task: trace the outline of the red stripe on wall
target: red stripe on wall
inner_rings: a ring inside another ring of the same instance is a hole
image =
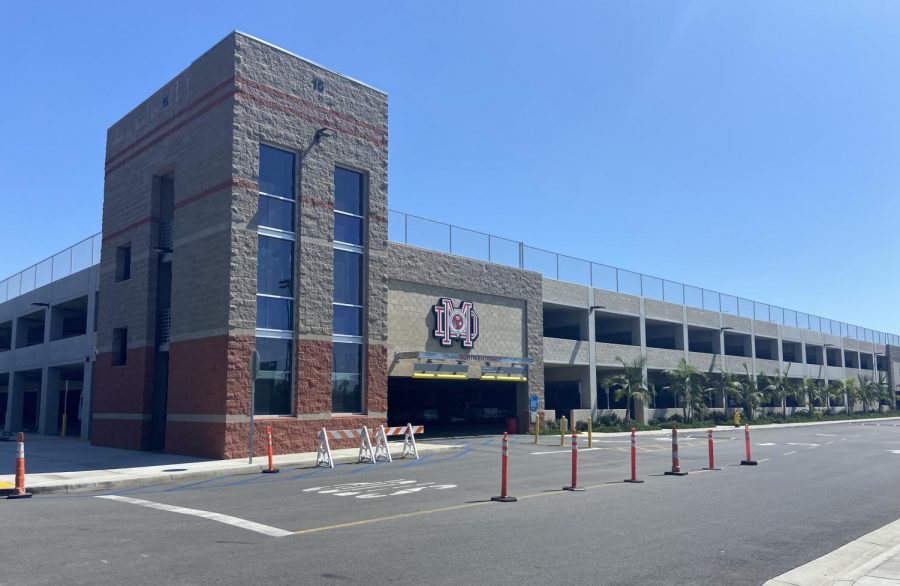
[[[148,223],[159,221],[154,216],[148,216],[112,233],[103,235],[102,240],[103,242],[117,237],[129,231]]]
[[[229,91],[197,111],[189,117],[160,135],[117,163],[108,167],[106,171],[106,176],[108,176],[114,171],[141,154],[150,148],[190,123],[203,114],[209,111],[229,98],[236,94],[236,90],[229,90]]]
[[[377,139],[357,132],[351,129],[344,127],[324,118],[316,117],[291,107],[285,106],[268,99],[239,90],[235,92],[235,98],[245,98],[276,110],[305,119],[319,125],[331,125],[335,127],[334,129],[344,134],[355,137],[381,147],[386,144],[386,138]]]
[[[133,148],[142,142],[151,135],[169,124],[173,123],[186,113],[191,110],[200,103],[204,101],[220,90],[224,87],[234,82],[235,78],[232,76],[219,83],[210,90],[194,100],[177,112],[170,118],[161,122],[138,138],[107,158],[105,166],[109,167],[113,161],[123,155],[129,150]]]
[[[383,136],[387,134],[385,130],[341,112],[330,109],[305,100],[294,95],[282,91],[255,81],[240,77],[236,77],[235,82],[239,85],[245,85],[275,96],[326,114],[366,128],[378,134]]]

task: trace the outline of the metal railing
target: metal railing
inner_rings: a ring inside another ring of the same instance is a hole
[[[900,345],[900,336],[714,291],[528,246],[521,242],[389,209],[388,237],[391,241],[427,249],[537,272],[548,278],[717,312],[880,344]]]
[[[47,258],[0,282],[0,303],[13,299],[21,295],[97,264],[100,262],[100,256],[102,237],[102,233],[97,233],[65,249],[58,253]]]

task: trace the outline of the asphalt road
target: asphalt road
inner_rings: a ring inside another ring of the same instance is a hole
[[[644,484],[623,484],[629,473],[627,437],[595,442],[595,449],[579,451],[579,482],[587,490],[574,493],[559,490],[570,481],[570,452],[545,438],[539,447],[527,436],[512,437],[509,492],[520,499],[515,503],[489,502],[499,491],[500,444],[496,437],[465,438],[463,451],[389,463],[338,466],[335,470],[286,469],[275,475],[236,476],[107,493],[37,496],[28,500],[0,501],[0,584],[118,584],[125,583],[232,584],[258,582],[316,584],[510,584],[559,583],[630,584],[759,584],[899,518],[900,505],[894,491],[900,476],[900,422],[839,424],[753,431],[752,449],[759,466],[739,466],[745,452],[742,431],[716,434],[716,457],[722,471],[700,471],[708,462],[705,434],[685,430],[680,437],[681,467],[691,473],[683,477],[662,476],[671,465],[670,438],[639,436],[638,473]]]

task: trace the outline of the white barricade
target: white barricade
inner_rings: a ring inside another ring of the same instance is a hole
[[[393,462],[386,437],[394,435],[404,435],[403,444],[402,458],[412,457],[419,460],[419,456],[415,439],[415,433],[424,433],[424,425],[414,426],[407,424],[406,426],[394,427],[380,427],[376,434],[374,448],[367,427],[354,430],[339,430],[329,431],[324,428],[317,433],[318,444],[316,462],[316,467],[323,466],[334,468],[334,464],[329,439],[360,439],[359,453],[357,463],[368,462],[372,463],[383,462]]]

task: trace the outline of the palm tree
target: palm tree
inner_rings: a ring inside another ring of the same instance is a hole
[[[773,398],[781,401],[783,416],[786,420],[787,399],[794,391],[794,385],[789,376],[789,372],[792,364],[788,363],[787,367],[783,371],[777,370],[775,375],[767,379],[767,385],[763,390]]]
[[[863,404],[864,414],[868,415],[869,409],[869,404],[878,401],[879,393],[877,382],[873,380],[871,376],[867,375],[859,375],[859,383],[860,381],[858,395]]]
[[[648,403],[653,398],[654,393],[644,380],[643,372],[645,363],[644,357],[637,358],[630,363],[627,363],[619,357],[615,359],[622,365],[623,373],[612,376],[609,380],[611,384],[619,387],[616,391],[614,399],[618,401],[624,398],[631,401],[633,409],[636,413],[638,399]],[[626,408],[626,422],[630,421],[630,411]]]
[[[828,392],[829,398],[843,403],[845,395],[846,390],[845,385],[845,381],[839,380],[831,380],[828,386]]]
[[[886,373],[879,371],[877,380],[874,382],[877,389],[877,393],[879,401],[879,413],[883,412],[882,406],[886,403],[889,407],[889,411],[894,409],[896,400],[894,395],[887,380]]]
[[[843,382],[843,389],[847,397],[848,410],[850,413],[854,413],[856,403],[861,400],[861,387],[860,382],[857,378],[849,377]]]
[[[706,376],[695,367],[689,364],[682,357],[677,368],[664,371],[664,375],[671,381],[668,388],[677,401],[681,397],[684,418],[685,422],[690,422],[695,411],[702,415],[706,408],[703,395],[706,389],[704,384]]]
[[[824,407],[827,401],[825,387],[818,380],[811,377],[804,377],[802,383],[802,387],[808,397],[809,403],[810,415],[814,414],[815,408],[815,403],[818,402],[820,407]]]
[[[746,379],[740,379],[734,376],[728,385],[728,393],[740,400],[748,417],[748,420],[752,420],[755,409],[760,405],[764,398],[765,393],[761,390],[756,378],[750,375],[748,367],[744,364]]]

